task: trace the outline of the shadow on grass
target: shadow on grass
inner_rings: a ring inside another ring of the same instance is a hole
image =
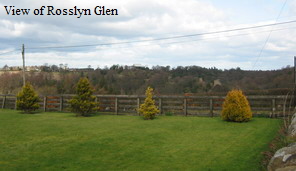
[[[36,114],[41,114],[44,112],[40,111],[24,111],[18,110],[17,109],[18,113],[23,114],[33,115]]]

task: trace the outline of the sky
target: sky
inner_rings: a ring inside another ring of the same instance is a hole
[[[156,65],[173,67],[194,65],[208,68],[213,67],[221,69],[240,68],[246,70],[267,70],[280,69],[289,65],[293,65],[293,58],[296,54],[295,50],[296,40],[296,22],[265,27],[223,32],[229,30],[292,21],[296,20],[296,0],[244,0],[240,1],[230,0],[127,0],[90,0],[86,1],[72,0],[61,1],[57,0],[1,0],[0,5],[0,67],[6,66],[22,66],[21,45],[25,44],[25,57],[27,66],[40,65],[46,64],[51,65],[67,64],[70,68],[87,68],[90,64],[93,68],[117,65],[141,65],[151,67]],[[80,9],[91,9],[92,15],[84,15],[79,18],[73,15],[34,15],[34,9],[40,9],[42,6],[52,6],[56,9],[71,9],[75,6]],[[118,15],[95,15],[94,10],[95,6],[102,6],[106,8],[118,10]],[[8,15],[4,6],[15,6],[14,9],[31,9],[29,15]]]

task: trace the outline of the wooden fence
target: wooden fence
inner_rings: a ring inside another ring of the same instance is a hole
[[[223,102],[226,97],[220,96],[154,96],[155,103],[160,110],[160,114],[169,115],[199,116],[215,116],[220,115],[222,107]],[[105,112],[109,114],[126,114],[139,115],[138,111],[140,104],[144,102],[145,96],[129,95],[96,95],[96,101],[99,102],[99,112]],[[286,96],[247,96],[248,99],[253,112],[256,115],[267,115],[272,117],[281,116],[285,107],[287,111],[291,108],[291,96],[287,100]],[[69,111],[70,106],[68,102],[74,95],[51,95],[49,96],[40,96],[41,101],[40,104],[40,110],[45,111],[61,111],[65,112]],[[1,108],[16,109],[16,95],[0,95]]]

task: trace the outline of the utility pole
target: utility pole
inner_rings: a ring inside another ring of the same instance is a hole
[[[296,107],[296,56],[294,56],[294,107]]]
[[[25,77],[25,47],[23,43],[22,48],[22,53],[23,67],[23,85],[24,87],[26,82]]]

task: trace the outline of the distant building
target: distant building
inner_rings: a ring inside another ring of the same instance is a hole
[[[41,71],[40,67],[36,66],[27,66],[25,67],[26,71]]]
[[[214,86],[213,84],[214,87],[219,85],[220,87],[222,84],[220,80],[221,79],[216,79],[215,81],[214,79]]]
[[[148,67],[147,65],[145,66],[144,66],[140,64],[134,64],[130,67],[133,68],[144,69]]]
[[[9,69],[8,65],[5,65],[1,70],[5,71],[9,71]]]
[[[6,65],[0,70],[5,71],[20,71],[24,68],[21,66],[10,66],[10,67]],[[27,71],[41,71],[40,67],[38,66],[26,66],[25,69]]]

